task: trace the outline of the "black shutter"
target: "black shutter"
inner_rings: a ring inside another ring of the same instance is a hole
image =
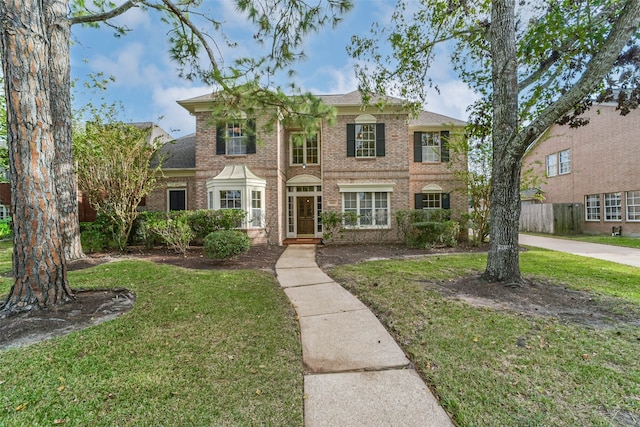
[[[413,144],[414,148],[414,162],[422,162],[422,132],[414,132]]]
[[[355,124],[347,124],[347,157],[355,157]]]
[[[256,123],[255,119],[247,119],[246,125],[248,129],[247,138],[247,154],[256,154]]]
[[[441,131],[440,133],[441,145],[441,161],[444,162],[449,162],[450,157],[449,154],[449,131]]]
[[[450,193],[442,193],[441,196],[442,209],[450,209]]]
[[[385,156],[385,123],[380,123],[376,125],[376,157],[381,157]]]
[[[417,193],[415,194],[414,195],[415,205],[415,209],[423,209],[423,194],[421,193]]]
[[[224,155],[226,152],[226,142],[225,138],[226,124],[224,123],[218,123],[216,130],[216,154],[220,155]]]

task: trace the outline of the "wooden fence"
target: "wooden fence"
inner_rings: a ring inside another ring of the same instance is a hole
[[[520,217],[520,231],[562,235],[581,234],[584,220],[584,208],[583,204],[577,203],[560,203],[558,204],[537,204],[523,205]]]

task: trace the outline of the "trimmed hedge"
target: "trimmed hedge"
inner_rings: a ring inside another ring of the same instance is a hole
[[[235,230],[222,230],[218,231],[215,231],[207,235],[203,240],[204,252],[209,258],[216,259],[228,259],[233,258],[248,251],[250,247],[250,238],[243,232]]]

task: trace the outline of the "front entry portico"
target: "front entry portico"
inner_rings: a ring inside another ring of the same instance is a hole
[[[311,175],[299,175],[287,181],[287,213],[286,238],[313,237],[321,237],[322,233],[320,217],[322,210],[322,193],[321,180]]]

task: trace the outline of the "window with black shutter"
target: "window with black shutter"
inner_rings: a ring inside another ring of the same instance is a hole
[[[256,154],[256,124],[254,119],[247,120],[232,121],[218,123],[216,130],[216,154],[233,156],[234,155]]]

